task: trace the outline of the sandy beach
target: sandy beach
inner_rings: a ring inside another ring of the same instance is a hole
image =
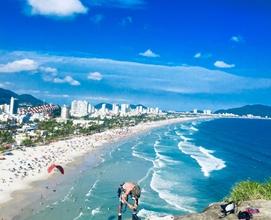
[[[70,139],[56,142],[46,145],[42,145],[30,148],[26,148],[25,150],[12,150],[13,155],[5,156],[6,160],[0,160],[0,205],[13,199],[14,191],[31,189],[31,183],[49,178],[53,174],[48,174],[47,169],[52,163],[61,164],[64,168],[66,164],[73,162],[77,158],[87,153],[90,153],[98,149],[103,145],[112,142],[117,141],[135,134],[157,127],[173,123],[182,122],[195,119],[196,118],[180,118],[176,119],[173,119],[161,121],[144,123],[131,127],[108,130],[104,132],[88,136],[75,137]]]

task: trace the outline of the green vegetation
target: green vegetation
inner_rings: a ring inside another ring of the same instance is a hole
[[[167,118],[166,116],[157,116],[139,115],[141,116],[118,117],[118,116],[110,118],[105,118],[101,119],[100,117],[96,118],[90,118],[86,116],[84,119],[86,122],[85,126],[81,124],[75,125],[71,119],[66,122],[59,123],[54,119],[52,119],[45,121],[38,122],[38,130],[43,132],[42,136],[40,135],[31,140],[35,143],[44,142],[49,142],[68,137],[74,135],[90,135],[96,133],[102,132],[108,129],[120,128],[130,126],[134,126],[142,122],[155,121],[159,120],[163,120]]]
[[[5,131],[0,131],[0,142],[1,144],[6,143],[12,143],[14,141],[12,136],[12,132],[11,132],[7,130],[3,130]]]
[[[10,144],[14,143],[13,135],[12,131],[6,130],[0,130],[0,152],[4,151],[5,150],[5,146]]]
[[[0,152],[2,152],[6,149],[4,147],[0,146]]]
[[[253,181],[244,181],[239,183],[234,186],[230,194],[226,200],[231,201],[239,202],[251,200],[262,199],[271,200],[271,178],[270,180],[264,183],[261,183]]]
[[[26,146],[27,147],[33,146],[34,142],[29,138],[27,138],[22,141],[22,145]]]
[[[178,118],[181,116],[178,114],[173,114],[175,113],[161,116],[155,115],[147,115],[147,114],[132,116],[128,116],[124,117],[114,116],[110,118],[104,118],[100,117],[94,118],[87,116],[82,120],[78,119],[72,119],[65,122],[59,122],[54,118],[48,120],[42,121],[37,121],[31,126],[35,127],[32,131],[28,133],[24,139],[21,144],[25,146],[30,147],[41,143],[45,144],[50,142],[68,138],[75,135],[89,135],[105,131],[109,129],[124,128],[130,126],[134,126],[140,123],[144,122],[148,122],[162,120],[172,118]],[[15,142],[13,137],[17,132],[17,128],[23,128],[19,125],[13,124],[9,123],[2,123],[0,133],[0,152],[6,150],[7,146]]]

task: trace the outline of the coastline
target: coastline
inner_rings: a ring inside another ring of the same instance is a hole
[[[13,203],[13,199],[15,200],[27,191],[31,191],[37,181],[41,182],[51,177],[55,178],[56,175],[49,175],[47,172],[48,165],[55,162],[65,167],[68,164],[77,163],[75,162],[80,160],[78,158],[82,157],[87,154],[97,153],[104,145],[111,143],[116,142],[134,135],[139,134],[151,129],[171,124],[184,122],[194,120],[206,119],[206,117],[193,117],[189,118],[184,118],[171,119],[153,122],[142,123],[132,127],[114,129],[105,131],[101,133],[98,133],[88,136],[77,137],[62,141],[55,142],[48,145],[41,145],[34,148],[27,148],[26,151],[16,150],[13,151],[14,155],[10,156],[4,161],[0,161],[0,182],[4,178],[8,179],[13,176],[17,169],[19,169],[22,165],[21,161],[29,161],[31,167],[26,171],[27,175],[24,179],[18,178],[5,184],[6,185],[1,184],[0,205],[3,207],[7,207]],[[12,169],[16,167],[14,172]]]

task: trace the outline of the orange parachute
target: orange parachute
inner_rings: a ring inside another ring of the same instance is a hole
[[[49,174],[50,172],[51,174],[52,170],[54,170],[55,168],[58,169],[61,173],[62,174],[64,175],[64,168],[62,166],[54,164],[53,164],[49,166],[47,170]]]

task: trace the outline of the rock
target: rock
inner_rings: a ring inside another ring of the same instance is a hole
[[[237,214],[239,211],[243,211],[247,208],[255,208],[259,209],[260,213],[256,214],[253,215],[253,220],[271,220],[271,201],[267,200],[254,200],[252,201],[246,201],[241,203],[237,208],[236,214],[232,214],[229,215],[223,218],[219,218],[220,210],[220,205],[223,203],[216,203],[211,205],[205,210],[202,213],[192,214],[187,215],[183,216],[175,217],[174,220],[216,220],[220,219],[227,220],[234,220],[238,219]]]

